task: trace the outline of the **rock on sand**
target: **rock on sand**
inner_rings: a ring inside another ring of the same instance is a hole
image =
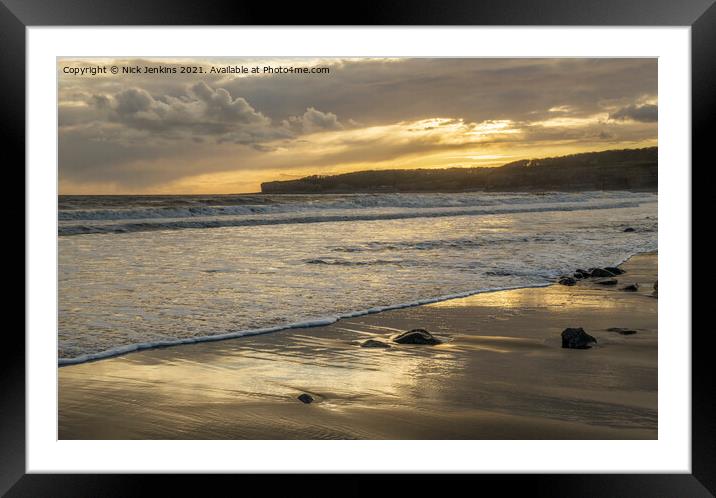
[[[393,341],[400,344],[410,344],[431,345],[440,344],[440,341],[437,339],[425,329],[412,329],[412,330],[402,333],[395,337]]]
[[[604,270],[606,270],[614,274],[615,275],[620,275],[625,273],[625,270],[622,269],[617,267],[604,267]]]
[[[370,339],[369,339],[361,343],[361,347],[368,348],[390,348],[391,346],[381,341]]]
[[[314,401],[313,397],[308,394],[304,393],[297,397],[297,399],[306,404],[309,404],[313,402]]]
[[[616,273],[613,273],[610,271],[606,269],[600,268],[595,268],[591,270],[590,276],[593,277],[614,277]]]
[[[606,329],[611,332],[616,332],[622,335],[632,335],[637,333],[637,331],[632,329],[617,327],[613,327]]]
[[[608,286],[613,286],[618,284],[618,280],[614,279],[604,279],[594,282],[597,284]]]
[[[568,328],[563,331],[561,335],[562,339],[562,348],[579,349],[589,349],[593,343],[598,342],[594,337],[586,333],[583,328],[579,327],[580,328]]]

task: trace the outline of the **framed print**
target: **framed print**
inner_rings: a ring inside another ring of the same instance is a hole
[[[4,1],[2,9],[6,147],[24,157],[26,185],[26,335],[9,335],[11,355],[3,365],[2,489],[8,496],[130,494],[151,478],[108,474],[187,473],[467,473],[545,494],[710,496],[715,490],[708,336],[691,330],[691,164],[706,156],[706,125],[713,114],[715,8],[708,0],[679,6],[580,2],[567,6],[550,3],[369,5],[347,24],[283,10],[268,17],[245,5],[211,9],[161,2],[130,10],[108,3]],[[347,493],[365,494],[367,476],[352,476]]]

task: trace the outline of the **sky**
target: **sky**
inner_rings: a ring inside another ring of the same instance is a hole
[[[63,59],[58,60],[58,121],[59,183],[60,194],[190,194],[259,192],[261,182],[371,169],[495,166],[518,160],[620,148],[657,146],[657,59],[411,58],[216,59]]]

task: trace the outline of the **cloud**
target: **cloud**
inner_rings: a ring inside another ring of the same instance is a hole
[[[383,167],[424,167],[449,165],[455,156],[506,155],[516,158],[525,151],[532,157],[564,150],[573,152],[599,144],[617,147],[640,146],[656,142],[657,63],[655,59],[540,59],[419,58],[413,59],[296,59],[279,61],[283,65],[330,67],[329,74],[234,75],[205,72],[201,75],[171,74],[108,75],[82,79],[59,72],[59,132],[60,178],[66,185],[115,184],[116,191],[141,192],[164,191],[172,185],[188,185],[188,179],[230,174],[254,178],[261,171],[267,181],[289,171],[317,172]],[[278,61],[195,59],[189,62],[207,68],[213,64],[276,65]],[[186,66],[187,60],[107,60],[107,64]],[[65,59],[59,65],[92,65],[98,62]]]
[[[621,108],[615,112],[610,114],[609,118],[612,120],[623,121],[628,120],[646,123],[656,123],[658,120],[658,106],[651,104],[646,104],[642,105],[629,105]]]
[[[311,133],[321,131],[339,130],[344,128],[334,113],[328,112],[321,112],[313,107],[309,107],[302,116],[292,116],[283,122],[289,128],[299,130],[304,133]]]
[[[129,129],[146,131],[146,138],[156,141],[160,139],[191,139],[197,142],[211,140],[217,143],[229,142],[251,145],[265,141],[288,137],[288,133],[280,128],[271,126],[271,119],[255,109],[244,98],[234,97],[226,90],[222,88],[214,89],[202,81],[193,85],[183,94],[177,96],[171,95],[153,95],[143,88],[131,87],[112,94],[96,94],[86,101],[88,114],[102,112],[106,113],[105,124],[117,124]],[[70,121],[66,120],[60,122],[77,124],[80,118],[76,117]]]
[[[153,95],[143,88],[133,87],[122,90],[114,94],[92,94],[83,107],[74,110],[61,108],[61,125],[75,125],[82,122],[82,115],[101,121],[100,114],[105,111],[106,122],[119,124],[132,129],[150,132],[149,138],[180,139],[189,138],[195,142],[233,143],[251,146],[255,150],[266,151],[275,149],[265,144],[269,141],[294,138],[299,135],[325,131],[342,130],[344,126],[333,112],[324,112],[309,106],[301,116],[292,116],[276,125],[272,125],[272,120],[257,110],[244,97],[234,97],[225,88],[213,88],[202,81],[189,87],[183,95]]]
[[[261,77],[236,78],[222,83],[223,87],[235,94],[244,96],[271,119],[283,119],[302,114],[308,105],[324,110],[328,109],[345,120],[352,119],[368,125],[445,116],[478,122],[488,120],[535,120],[548,119],[550,109],[562,109],[561,115],[582,116],[604,111],[603,104],[622,106],[634,103],[642,95],[656,95],[657,67],[655,59],[542,59],[417,58],[396,60],[376,59],[323,61],[321,65],[331,66],[330,74],[310,77],[294,74],[271,78]]]
[[[116,103],[115,108],[120,115],[130,115],[148,112],[159,103],[153,99],[149,93],[141,89],[135,88],[131,88],[117,94],[114,98]],[[96,96],[101,106],[105,106],[106,96]]]
[[[199,82],[191,87],[192,92],[202,101],[207,105],[203,109],[205,118],[210,118],[231,124],[257,124],[267,126],[270,124],[270,120],[262,114],[258,112],[242,97],[232,98],[231,94],[223,88],[213,89],[203,82]]]

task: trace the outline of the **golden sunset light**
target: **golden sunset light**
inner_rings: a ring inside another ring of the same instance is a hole
[[[622,148],[639,148],[657,145],[656,60],[647,59],[392,59],[292,59],[258,60],[186,59],[178,60],[62,59],[60,63],[59,132],[60,193],[65,194],[137,194],[246,193],[259,191],[261,182],[364,170],[496,166],[516,160]],[[247,74],[235,71],[239,67],[279,67],[288,63],[308,68],[328,68],[325,74]],[[155,68],[152,73],[93,75],[87,71],[100,64]],[[168,71],[188,66],[202,68],[200,75]]]
[[[657,58],[239,58],[60,59],[58,116],[57,287],[58,439],[288,439],[439,440],[514,439],[630,440],[658,438],[658,302],[659,180]]]

